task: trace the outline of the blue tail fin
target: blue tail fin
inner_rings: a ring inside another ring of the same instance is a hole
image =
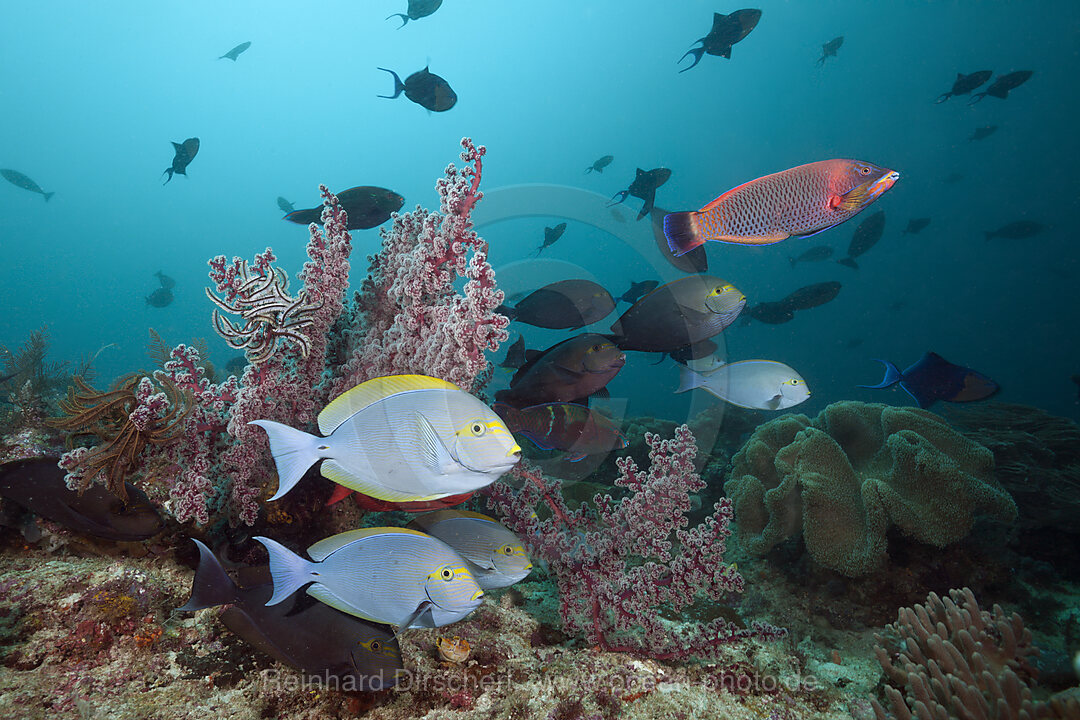
[[[313,563],[301,557],[279,543],[269,538],[258,536],[253,538],[263,544],[268,551],[271,574],[273,579],[274,591],[272,596],[266,605],[270,606],[280,603],[305,585],[313,581],[312,572]]]
[[[878,359],[874,359],[885,365],[885,375],[882,381],[876,385],[857,385],[857,387],[871,389],[882,389],[890,387],[903,379],[901,371],[891,362]]]

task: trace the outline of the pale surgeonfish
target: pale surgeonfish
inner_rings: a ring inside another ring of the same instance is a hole
[[[510,586],[524,579],[531,572],[532,566],[521,539],[494,519],[478,513],[453,509],[446,509],[418,516],[410,523],[409,527],[429,534],[444,542],[459,553],[467,562],[469,569],[481,588],[487,590]]]
[[[766,360],[746,360],[723,365],[707,373],[698,373],[684,366],[680,370],[680,386],[675,392],[679,393],[700,388],[729,403],[743,408],[763,410],[782,410],[798,405],[809,398],[810,391],[805,381],[795,370],[782,363]]]
[[[422,375],[399,375],[376,378],[350,389],[330,402],[317,417],[322,438],[267,419],[251,421],[266,430],[280,480],[274,501],[286,494],[318,460],[323,460],[321,471],[327,479],[369,496],[389,502],[426,501],[474,491],[495,481],[519,462],[521,449],[499,416],[478,399],[449,382]]]
[[[481,605],[483,592],[461,556],[444,542],[418,531],[388,527],[377,527],[344,532],[317,542],[306,550],[312,560],[306,560],[271,538],[255,537],[267,548],[274,591],[267,605],[276,605],[307,584],[307,594],[338,610],[374,622],[403,627],[440,627],[460,620]]]

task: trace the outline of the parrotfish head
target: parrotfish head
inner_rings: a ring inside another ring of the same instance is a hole
[[[726,283],[712,288],[704,301],[705,307],[714,313],[724,315],[740,312],[745,305],[746,301],[745,295],[731,284]]]
[[[425,580],[425,588],[428,599],[436,606],[450,613],[467,613],[481,604],[484,593],[469,570],[462,564],[445,564],[436,568]]]
[[[898,172],[869,163],[857,160],[843,160],[839,174],[834,177],[834,191],[839,196],[846,195],[854,189],[862,187],[864,191],[861,195],[860,210],[873,202],[893,186],[900,176]]]
[[[608,340],[599,340],[585,349],[582,364],[585,370],[594,373],[600,373],[620,368],[625,364],[625,354],[612,342]]]
[[[496,571],[505,576],[524,578],[531,572],[532,565],[523,545],[507,543],[497,548],[492,553],[492,563]]]
[[[501,418],[492,410],[475,398],[468,396],[471,401],[466,407],[451,410],[455,435],[447,445],[450,452],[460,464],[474,472],[498,476],[508,471],[521,459],[521,449]]]

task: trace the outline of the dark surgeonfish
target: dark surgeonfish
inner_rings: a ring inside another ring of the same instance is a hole
[[[1033,71],[1027,70],[1013,72],[997,77],[985,92],[974,94],[968,104],[974,104],[981,101],[983,97],[988,95],[1000,99],[1006,99],[1010,91],[1025,83],[1033,75]]]
[[[283,197],[279,195],[277,199],[277,204],[281,211],[286,213],[290,213],[294,211],[294,204]]]
[[[620,297],[616,299],[616,302],[626,302],[632,305],[648,293],[656,289],[660,283],[654,280],[637,282],[631,281],[630,286]]]
[[[162,271],[158,270],[154,275],[159,279],[161,289],[170,290],[175,287],[175,280],[169,276],[165,275]]]
[[[388,689],[396,684],[403,669],[400,647],[391,627],[375,623],[341,612],[303,593],[295,593],[282,603],[267,606],[274,589],[269,567],[242,568],[238,573],[242,586],[233,580],[210,549],[198,540],[193,540],[198,546],[200,559],[192,584],[191,598],[177,611],[186,612],[223,605],[230,605],[219,617],[228,629],[254,647],[286,665],[327,682],[332,678],[340,690],[370,692]]]
[[[31,512],[76,532],[116,541],[140,541],[155,536],[165,526],[144,491],[126,482],[127,503],[112,494],[102,485],[94,484],[81,493],[69,489],[65,481],[66,471],[58,466],[58,459],[53,456],[13,461],[0,465],[0,496],[17,504]]]
[[[804,310],[820,306],[836,298],[842,287],[841,283],[836,281],[828,281],[813,284],[799,288],[791,293],[781,301],[794,310]]]
[[[200,139],[195,137],[186,139],[183,143],[172,142],[175,153],[170,167],[166,168],[163,174],[168,174],[168,177],[164,184],[168,184],[172,179],[174,174],[186,175],[186,169],[188,165],[194,158],[198,152],[200,147]]]
[[[935,101],[936,105],[942,103],[954,96],[965,95],[976,89],[988,81],[992,74],[992,70],[981,70],[965,75],[961,73],[957,73],[957,77],[951,90],[939,96]]]
[[[171,289],[164,287],[160,287],[145,298],[146,304],[155,307],[160,308],[168,306],[174,300],[174,295]]]
[[[847,252],[847,257],[837,261],[839,263],[857,270],[859,266],[854,260],[868,251],[879,241],[882,236],[885,224],[885,211],[878,211],[868,217],[858,225],[854,233]]]
[[[759,303],[747,309],[744,318],[744,324],[749,323],[750,318],[769,324],[780,324],[788,322],[794,319],[794,310],[788,303],[781,301]]]
[[[548,329],[577,329],[603,319],[615,308],[615,302],[607,290],[593,281],[582,279],[570,279],[549,284],[531,293],[511,307],[501,304],[495,311],[515,321]]]
[[[347,214],[347,229],[352,230],[373,228],[387,221],[393,213],[398,211],[404,203],[404,198],[392,190],[375,186],[358,186],[336,193],[340,204]],[[312,223],[321,224],[321,214],[324,206],[320,205],[313,208],[292,211],[282,219],[299,224],[308,225]]]
[[[684,72],[696,66],[705,54],[722,57],[730,59],[732,47],[746,37],[756,26],[760,19],[762,11],[758,9],[740,9],[726,16],[720,13],[714,13],[713,24],[709,33],[694,43],[701,43],[701,47],[690,49],[679,59],[679,63],[688,56],[693,56],[693,63],[679,72]]]
[[[628,196],[633,196],[643,200],[642,208],[637,217],[639,221],[653,210],[656,189],[663,185],[671,177],[671,170],[666,168],[657,168],[647,171],[637,168],[635,178],[628,188],[615,194],[607,207],[624,202]]]
[[[664,219],[669,211],[654,206],[650,214],[654,238],[658,252],[674,267],[682,272],[691,274],[708,272],[708,260],[706,251],[704,246],[699,246],[681,255],[677,255],[672,251],[664,230]]]
[[[1046,226],[1036,221],[1024,220],[1009,223],[991,231],[984,231],[985,239],[987,241],[994,238],[1001,238],[1011,240],[1021,240],[1033,237],[1041,233],[1046,230]]]
[[[457,95],[445,79],[430,72],[428,67],[411,74],[403,83],[395,71],[380,67],[376,69],[388,72],[393,76],[395,83],[394,94],[390,96],[377,96],[386,99],[396,99],[403,91],[408,99],[432,112],[443,112],[453,108],[457,101]]]
[[[252,44],[249,40],[236,46],[217,59],[223,59],[227,58],[235,62],[238,56],[249,48]]]
[[[822,55],[816,64],[823,65],[828,57],[836,57],[838,49],[842,46],[844,40],[844,36],[839,36],[822,45]]]
[[[526,361],[525,357],[526,349],[524,336],[522,335],[512,344],[507,349],[505,357],[498,365],[503,368],[518,369],[524,365]]]
[[[909,220],[908,224],[901,233],[901,235],[912,234],[918,234],[930,224],[931,220],[930,218],[914,218]]]
[[[660,286],[634,304],[610,327],[618,347],[624,350],[670,353],[687,346],[696,344],[720,333],[736,319],[746,304],[746,299],[742,292],[722,279],[707,275],[692,275]]]
[[[36,182],[26,175],[16,170],[10,169],[0,169],[0,174],[9,182],[17,187],[36,193],[41,194],[46,202],[56,193],[53,192],[45,192]]]
[[[585,174],[595,171],[602,174],[604,168],[608,166],[614,159],[614,156],[610,155],[606,155],[601,157],[585,170]]]
[[[989,125],[987,126],[983,126],[977,127],[969,138],[969,142],[982,140],[990,136],[998,129],[998,125]]]
[[[589,455],[604,454],[625,448],[628,443],[625,437],[611,419],[605,415],[584,405],[572,403],[548,403],[519,409],[498,401],[491,407],[503,420],[512,433],[524,436],[540,449],[558,451],[568,453],[567,461],[576,462]]]
[[[927,352],[920,360],[902,372],[891,362],[879,360],[885,367],[885,376],[880,384],[874,385],[859,385],[858,387],[873,389],[883,389],[897,384],[915,400],[921,408],[926,408],[939,400],[950,402],[969,402],[983,399],[992,395],[999,390],[998,384],[988,377],[972,369],[951,363],[935,353]]]
[[[789,257],[789,262],[793,268],[800,262],[818,262],[830,259],[834,253],[833,248],[826,246],[816,246],[807,250],[797,257]]]
[[[575,402],[586,405],[590,395],[606,393],[606,386],[625,364],[625,354],[606,336],[594,333],[586,333],[565,340],[543,351],[526,351],[527,361],[512,378],[508,389],[497,391],[495,400],[519,408],[555,402]]]
[[[556,242],[564,233],[567,226],[566,222],[557,224],[555,227],[544,227],[544,239],[542,245],[536,250],[536,256],[539,256],[543,250]]]
[[[417,20],[429,16],[439,9],[444,0],[409,0],[406,14],[399,13],[393,14],[386,18],[398,17],[402,19],[402,23],[399,27],[399,29],[405,26],[409,20]]]

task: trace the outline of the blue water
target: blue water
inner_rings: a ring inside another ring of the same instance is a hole
[[[112,343],[96,362],[103,379],[146,366],[147,327],[174,343],[206,337],[219,364],[232,355],[210,329],[205,260],[217,254],[249,256],[270,245],[291,272],[302,267],[306,229],[282,221],[274,200],[281,194],[301,208],[317,204],[317,186],[383,185],[405,195],[407,207],[435,204],[434,183],[466,134],[488,147],[483,186],[488,191],[524,183],[578,187],[607,197],[629,185],[635,168],[670,167],[673,178],[657,192],[657,205],[670,209],[698,207],[730,187],[758,176],[819,159],[851,156],[896,169],[902,180],[876,204],[888,217],[884,239],[851,270],[831,262],[790,267],[787,258],[821,242],[845,251],[856,223],[765,248],[710,245],[710,272],[735,284],[754,302],[779,299],[798,286],[835,278],[845,285],[837,300],[778,326],[734,326],[724,335],[728,358],[772,358],[796,367],[814,390],[807,414],[841,398],[907,403],[907,397],[854,388],[880,379],[876,356],[907,366],[929,349],[990,375],[1003,386],[1000,398],[1078,416],[1072,373],[1079,372],[1075,278],[1080,268],[1072,237],[1080,202],[1075,181],[1079,8],[1075,3],[845,2],[761,2],[762,22],[726,59],[710,57],[681,75],[677,58],[710,28],[712,12],[736,9],[713,2],[660,3],[451,0],[433,16],[395,30],[405,0],[371,2],[275,3],[11,3],[4,8],[0,128],[0,167],[19,169],[56,194],[51,201],[0,182],[0,345],[18,346],[32,329],[48,326],[55,360],[72,360]],[[673,273],[655,253],[632,251],[615,237],[572,219],[566,233],[544,256],[573,263],[620,295],[629,282]],[[669,396],[677,381],[673,365],[637,353],[611,388],[637,414],[685,415],[687,401]],[[964,97],[933,105],[959,71],[1034,69],[1034,78],[1005,101],[989,98],[970,109]],[[379,100],[393,88],[386,66],[404,76],[428,64],[454,86],[461,100],[449,113],[431,114],[404,99]],[[486,227],[496,268],[524,258],[560,218],[527,217]],[[1025,217],[1051,227],[1030,241],[984,240],[983,231]],[[202,139],[188,175],[161,186],[175,140]],[[159,269],[177,280],[175,303],[161,309],[145,305]],[[379,236],[375,230],[354,232],[354,283],[362,277]],[[838,56],[817,67],[822,42],[844,34]],[[899,236],[909,217],[933,218],[920,236]],[[976,126],[998,124],[998,133],[977,144],[966,140]],[[605,153],[616,158],[601,176],[582,170]],[[234,62],[215,58],[248,39],[253,45]],[[563,337],[525,328],[532,347]],[[631,198],[620,210],[631,223],[640,201]],[[958,184],[942,183],[953,171],[965,175]]]

